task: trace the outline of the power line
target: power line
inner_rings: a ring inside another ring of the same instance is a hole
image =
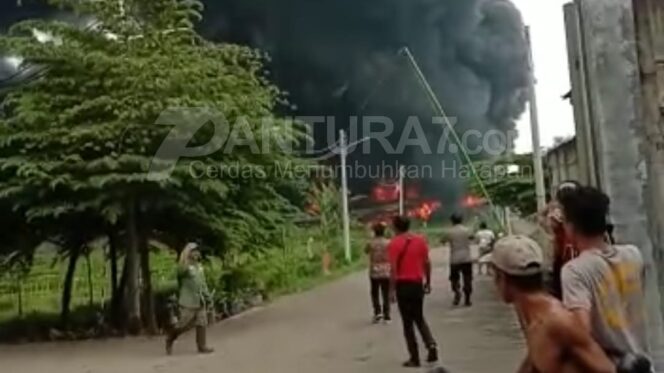
[[[459,137],[455,129],[436,95],[414,57],[408,47],[404,47],[399,51],[399,55],[404,56],[408,59],[420,83],[427,94],[434,109],[443,117],[445,124],[450,131],[453,139],[461,152],[461,160],[466,162],[470,169],[480,188],[484,196],[488,201],[497,223],[503,228],[505,227],[501,219],[493,202],[492,198],[478,174],[477,169],[471,159],[463,143]]]

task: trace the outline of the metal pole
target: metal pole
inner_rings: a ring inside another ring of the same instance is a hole
[[[341,183],[342,205],[343,233],[345,256],[346,260],[350,263],[352,259],[350,241],[350,224],[348,200],[348,195],[347,172],[346,168],[347,146],[347,138],[344,130],[340,130],[340,147],[341,169]]]
[[[531,128],[533,153],[534,173],[536,188],[537,207],[538,211],[542,211],[546,205],[546,201],[544,177],[539,128],[537,100],[536,93],[536,84],[534,60],[533,60],[531,39],[530,32],[530,28],[526,25],[525,32],[528,45],[528,51],[530,68],[529,95],[529,105]]]
[[[404,168],[403,166],[399,166],[399,179],[398,183],[399,193],[399,215],[402,216],[404,215]]]
[[[464,145],[458,135],[436,95],[414,57],[408,47],[404,47],[400,50],[400,54],[404,55],[408,60],[415,73],[418,80],[424,89],[429,98],[434,110],[443,117],[446,127],[449,129],[453,139],[461,152],[460,160],[466,163],[480,187],[484,196],[488,201],[491,208],[492,214],[496,222],[502,226],[503,222],[497,211],[492,199],[480,177],[474,164],[470,158]]]

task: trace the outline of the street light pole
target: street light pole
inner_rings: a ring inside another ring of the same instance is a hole
[[[536,188],[536,195],[538,211],[542,211],[546,205],[543,165],[541,149],[537,100],[536,91],[536,85],[535,70],[530,32],[530,29],[527,25],[525,31],[528,47],[528,54],[530,69],[529,94],[529,107],[531,127],[533,153],[534,173]]]
[[[348,148],[346,134],[344,130],[340,130],[340,147],[341,169],[341,185],[342,203],[343,235],[345,255],[346,261],[350,263],[352,259],[350,240],[350,222],[348,200],[348,188],[346,164],[347,152]]]
[[[366,137],[349,144],[347,136],[344,130],[339,131],[340,138],[338,147],[339,151],[341,167],[341,183],[342,205],[343,234],[345,258],[349,263],[352,261],[352,256],[350,240],[350,227],[349,204],[348,199],[349,193],[348,189],[347,166],[347,161],[348,149],[364,142],[371,140],[371,137]]]

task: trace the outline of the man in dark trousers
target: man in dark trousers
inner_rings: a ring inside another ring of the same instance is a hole
[[[450,275],[449,279],[454,295],[454,299],[453,303],[456,307],[460,304],[462,295],[461,281],[463,278],[463,293],[466,306],[471,306],[471,299],[473,288],[473,259],[471,253],[471,243],[474,237],[473,232],[471,229],[463,225],[463,216],[454,213],[451,217],[452,227],[447,230],[443,243],[449,243],[450,247]]]
[[[432,335],[423,313],[423,307],[425,295],[431,292],[431,268],[428,244],[424,238],[409,232],[410,222],[407,217],[398,216],[393,219],[393,225],[396,235],[391,241],[388,247],[392,273],[391,278],[402,320],[405,339],[410,357],[403,365],[407,367],[419,367],[421,363],[418,344],[415,333],[415,325],[418,328],[428,352],[427,362],[432,363],[438,360],[437,344]]]
[[[387,250],[389,241],[385,236],[385,232],[386,226],[382,223],[377,223],[372,226],[374,236],[365,249],[370,261],[369,266],[369,270],[371,294],[371,299],[374,313],[372,322],[377,323],[383,321],[387,323],[391,321],[389,291],[390,293],[390,279],[391,273],[389,257]]]

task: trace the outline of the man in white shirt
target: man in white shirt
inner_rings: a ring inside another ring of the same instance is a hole
[[[488,269],[491,261],[491,253],[496,238],[494,232],[489,228],[485,222],[481,222],[479,226],[479,230],[476,232],[475,237],[478,244],[479,252],[480,257],[478,261],[479,269],[479,273],[482,274],[484,268]]]
[[[473,260],[471,252],[471,243],[474,237],[472,230],[463,224],[463,217],[458,214],[453,214],[451,218],[452,226],[446,232],[442,243],[448,243],[450,247],[450,275],[449,279],[454,295],[454,306],[458,306],[461,302],[462,294],[461,280],[463,280],[463,294],[465,298],[465,306],[472,306],[471,298],[473,290]]]

